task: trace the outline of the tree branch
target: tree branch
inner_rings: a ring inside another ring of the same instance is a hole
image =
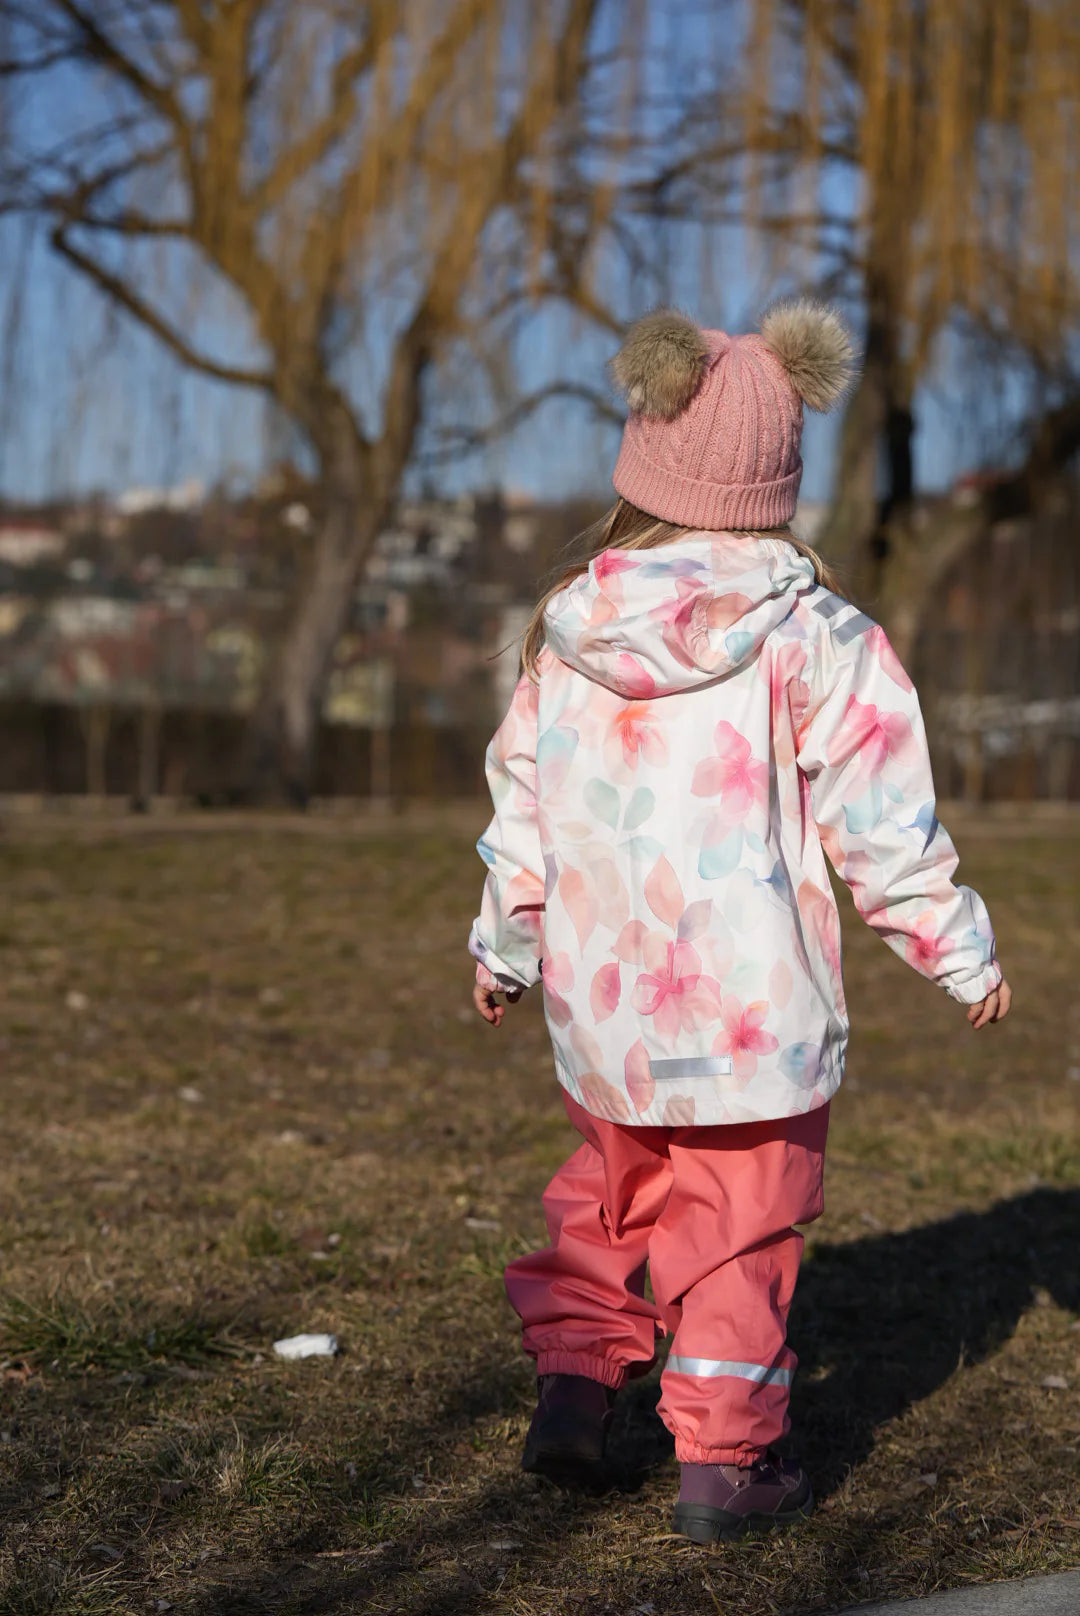
[[[565,381],[551,383],[522,397],[496,420],[481,428],[471,429],[456,428],[453,435],[434,445],[417,458],[417,463],[423,467],[442,465],[461,455],[477,451],[511,432],[550,399],[567,398],[587,403],[600,418],[621,428],[626,416],[602,394],[584,384]]]
[[[0,60],[0,77],[9,77],[22,76],[44,71],[70,59],[70,49],[64,46],[35,58],[13,58]]]
[[[252,371],[218,362],[198,352],[136,292],[120,277],[108,270],[70,241],[62,224],[52,230],[50,239],[55,250],[85,277],[153,334],[186,365],[216,380],[271,391],[274,383],[273,373],[266,371]]]
[[[154,108],[174,128],[190,167],[193,155],[190,126],[173,91],[148,76],[135,60],[122,50],[74,0],[55,0],[55,4],[80,32],[83,44],[89,54],[111,69],[133,89],[145,103]]]
[[[380,49],[393,32],[385,27],[387,19],[393,20],[392,8],[380,6],[370,19],[369,31],[362,44],[345,54],[336,65],[332,76],[331,105],[326,115],[280,156],[273,168],[256,187],[250,198],[251,206],[260,213],[272,209],[281,201],[293,184],[325,157],[347,129],[357,110],[355,82],[373,64]]]

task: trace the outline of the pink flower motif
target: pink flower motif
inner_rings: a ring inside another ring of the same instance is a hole
[[[649,968],[636,980],[631,997],[632,1006],[641,1014],[653,1017],[657,1033],[662,1037],[674,1038],[682,1031],[696,1030],[716,1016],[720,1003],[720,984],[702,974],[700,958],[693,946],[683,941],[669,942],[660,933],[652,933],[646,941],[644,964]]]
[[[631,1102],[640,1115],[652,1104],[655,1092],[655,1081],[652,1076],[649,1056],[642,1041],[638,1039],[627,1052],[624,1063],[624,1081]]]
[[[572,963],[567,953],[546,955],[542,962],[541,972],[547,1013],[558,1027],[566,1027],[571,1020],[572,1013],[565,997],[574,987],[574,975]]]
[[[612,1015],[618,1006],[621,990],[620,967],[618,962],[601,966],[593,978],[590,991],[590,1006],[595,1022],[599,1023]]]
[[[734,822],[742,821],[756,804],[765,805],[768,797],[769,773],[767,764],[753,758],[749,741],[737,731],[725,719],[717,725],[715,733],[716,756],[702,760],[695,770],[691,790],[695,796],[720,796],[723,817]]]
[[[828,746],[828,762],[833,765],[843,765],[853,758],[858,757],[858,776],[870,780],[893,758],[902,763],[915,762],[918,757],[918,747],[914,739],[910,723],[903,714],[886,712],[871,704],[860,703],[855,696],[850,696],[841,721]]]
[[[622,597],[621,575],[634,569],[639,563],[624,552],[615,547],[604,551],[595,557],[592,563],[592,573],[601,591],[613,600],[620,601]]]
[[[905,955],[907,960],[915,969],[932,978],[936,976],[939,961],[949,952],[949,938],[937,934],[934,916],[930,911],[918,918],[912,927],[905,945]]]
[[[699,665],[699,654],[702,647],[708,652],[708,624],[704,616],[711,598],[700,580],[675,578],[675,595],[664,601],[649,614],[660,625],[662,640],[675,661],[688,670]]]
[[[667,1100],[662,1116],[662,1125],[669,1127],[691,1126],[694,1122],[696,1106],[693,1096],[674,1095]]]
[[[632,702],[619,710],[613,719],[605,746],[605,758],[609,767],[616,769],[621,763],[635,771],[640,760],[659,766],[666,764],[668,757],[667,741],[654,711],[646,702]]]
[[[783,642],[774,656],[768,660],[762,659],[763,672],[769,683],[773,730],[773,743],[777,762],[781,767],[791,764],[796,754],[795,731],[809,702],[809,689],[802,677],[807,661],[805,649],[799,641]]]
[[[722,638],[715,645],[711,637],[728,629],[741,619],[754,604],[750,597],[737,592],[716,596],[711,593],[711,587],[698,578],[679,577],[675,581],[676,594],[649,613],[661,626],[661,636],[670,654],[683,668],[719,671],[729,660]]]
[[[625,652],[620,652],[616,655],[614,672],[612,678],[615,688],[624,696],[631,699],[647,699],[655,694],[656,688],[655,680],[635,657]]]
[[[807,879],[801,883],[796,896],[796,903],[804,935],[808,941],[814,943],[825,961],[832,977],[839,1004],[842,993],[842,962],[839,917],[835,902],[830,895]]]
[[[913,684],[881,626],[876,624],[866,633],[866,642],[873,651],[886,674],[902,689],[910,693],[914,688]]]
[[[630,1110],[626,1099],[621,1092],[596,1071],[586,1071],[578,1080],[582,1102],[591,1113],[617,1123],[626,1123],[630,1121]]]
[[[771,1053],[778,1048],[778,1039],[762,1028],[769,1009],[768,1001],[758,1001],[744,1008],[734,996],[726,995],[722,1002],[721,1017],[724,1029],[714,1040],[712,1054],[732,1056],[734,1076],[743,1086],[750,1081],[756,1073],[759,1055]]]

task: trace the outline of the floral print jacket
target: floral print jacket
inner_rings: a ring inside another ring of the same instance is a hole
[[[527,987],[541,980],[559,1081],[590,1113],[629,1125],[706,1125],[781,1118],[823,1105],[841,1082],[848,1030],[841,971],[839,920],[823,854],[852,890],[860,914],[899,955],[961,1002],[976,1003],[1001,981],[987,909],[976,893],[952,882],[957,854],[937,815],[917,694],[879,625],[816,582],[811,563],[782,540],[700,532],[650,551],[607,550],[549,605],[538,681],[523,677],[486,757],[495,818],[477,845],[489,871],[469,945],[486,986]]]

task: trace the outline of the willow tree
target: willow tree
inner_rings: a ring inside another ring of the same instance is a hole
[[[366,556],[399,493],[415,445],[433,375],[471,345],[499,369],[521,304],[555,298],[602,327],[616,323],[593,283],[593,268],[633,244],[611,227],[622,170],[632,159],[638,177],[664,131],[635,90],[647,6],[585,0],[235,0],[0,0],[5,83],[34,87],[34,100],[8,103],[0,202],[47,220],[52,246],[70,268],[197,373],[265,393],[295,430],[318,480],[321,523],[253,721],[247,780],[260,793],[305,794],[328,669]],[[175,287],[197,288],[223,282],[243,313],[239,345]],[[560,388],[550,377],[517,411]]]
[[[725,216],[736,177],[741,193],[737,216],[769,245],[771,273],[813,283],[858,309],[865,320],[865,366],[845,417],[828,546],[859,594],[875,599],[899,642],[910,648],[924,600],[987,516],[979,506],[912,523],[912,447],[917,391],[950,332],[974,379],[986,380],[977,357],[1003,353],[1026,363],[1039,406],[1028,461],[983,503],[1028,503],[1039,479],[1080,445],[1080,381],[1074,368],[1080,315],[1076,197],[1080,175],[1080,9],[1073,0],[758,0],[748,8],[739,69],[711,110],[712,132],[699,161],[698,184],[708,172]],[[687,176],[680,162],[660,182],[676,195]]]

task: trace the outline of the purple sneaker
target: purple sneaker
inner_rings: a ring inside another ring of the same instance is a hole
[[[813,1511],[813,1498],[809,1480],[797,1461],[782,1459],[771,1449],[763,1459],[747,1466],[682,1463],[680,1496],[674,1511],[673,1530],[701,1544],[733,1538],[754,1527],[779,1527],[806,1519]]]
[[[543,1476],[563,1487],[602,1485],[604,1478],[604,1445],[616,1395],[614,1391],[587,1377],[553,1372],[538,1377],[538,1402],[526,1440],[522,1463],[524,1471]]]

